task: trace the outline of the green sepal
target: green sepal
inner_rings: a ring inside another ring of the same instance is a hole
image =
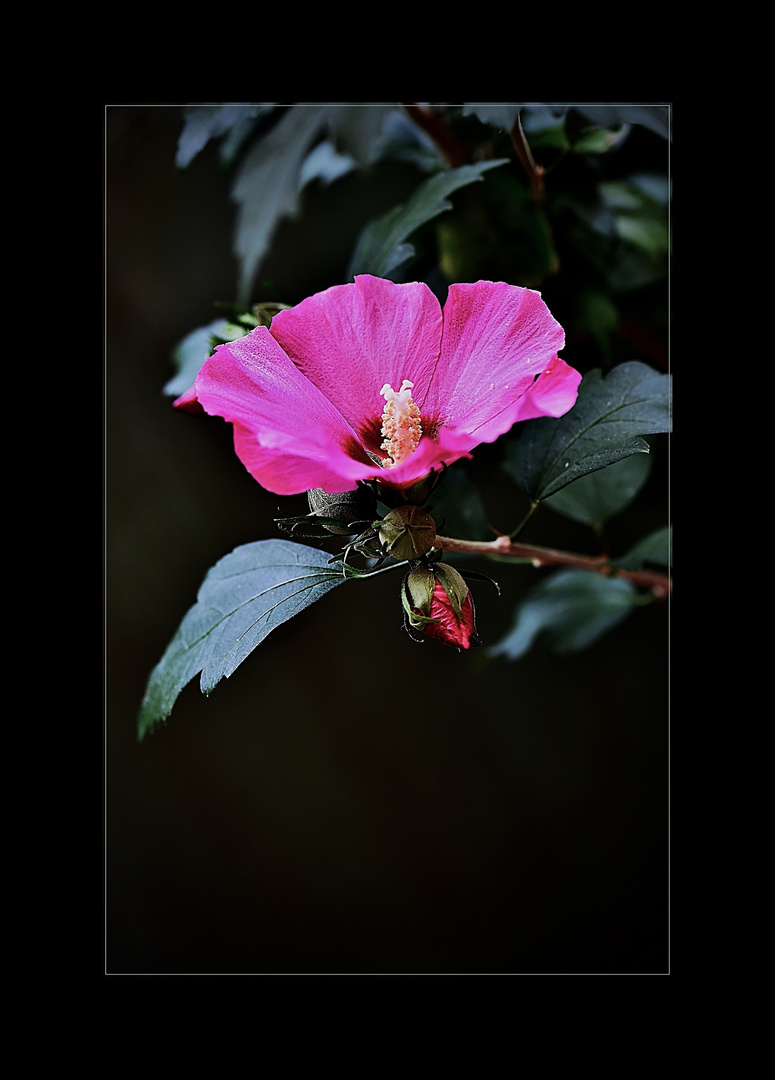
[[[405,590],[409,597],[412,607],[424,612],[429,610],[433,595],[436,580],[432,571],[425,566],[418,566],[407,575],[404,582]]]
[[[433,574],[442,585],[450,601],[456,616],[460,617],[462,613],[462,606],[469,593],[469,589],[462,575],[450,565],[445,563],[436,563],[433,568]]]

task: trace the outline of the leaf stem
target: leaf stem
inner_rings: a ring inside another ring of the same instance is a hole
[[[527,559],[536,567],[549,566],[569,566],[597,572],[607,576],[616,576],[628,579],[635,584],[649,589],[657,599],[666,599],[672,593],[672,578],[668,575],[649,570],[625,570],[614,565],[604,556],[589,556],[533,545],[516,543],[508,536],[502,535],[491,541],[473,541],[456,539],[437,535],[433,547],[447,552],[478,555],[489,557]]]
[[[509,539],[514,540],[516,539],[525,527],[540,504],[539,501],[532,501],[527,513],[521,522],[513,532],[509,535]]]

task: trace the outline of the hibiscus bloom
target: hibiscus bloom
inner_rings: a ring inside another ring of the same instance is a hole
[[[542,416],[561,416],[574,405],[581,375],[556,356],[564,344],[564,333],[537,292],[497,281],[450,285],[444,310],[428,286],[420,282],[401,284],[363,274],[352,283],[332,287],[276,314],[269,328],[259,326],[244,338],[219,346],[201,368],[193,388],[175,402],[176,407],[190,410],[198,407],[233,424],[235,451],[252,476],[266,489],[284,496],[318,488],[330,493],[354,490],[359,481],[373,481],[403,491],[442,465],[468,456],[479,443],[492,442],[519,421]]]

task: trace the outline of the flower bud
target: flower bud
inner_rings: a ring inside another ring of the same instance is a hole
[[[337,524],[328,523],[322,526],[329,532],[336,535],[350,535],[362,529],[367,523],[371,523],[377,512],[376,499],[371,489],[361,485],[351,492],[328,494],[321,488],[311,489],[307,492],[308,503],[313,517],[336,520]],[[354,529],[353,525],[358,525],[359,529]]]
[[[378,529],[379,539],[388,553],[396,559],[409,560],[420,558],[432,549],[436,536],[436,525],[431,515],[416,505],[405,505],[392,510],[380,523]]]
[[[436,564],[433,568],[419,567],[406,576],[405,589],[411,610],[407,613],[409,626],[414,630],[459,649],[467,649],[477,644],[473,600],[463,577],[453,568],[445,564]]]

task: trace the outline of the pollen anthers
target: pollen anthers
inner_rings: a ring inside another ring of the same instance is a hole
[[[383,411],[381,433],[384,438],[380,448],[390,456],[382,461],[385,468],[392,468],[407,459],[416,449],[423,434],[421,424],[420,410],[412,400],[411,393],[414,384],[408,380],[403,380],[399,391],[395,391],[389,384],[385,384],[379,393],[387,400]]]

